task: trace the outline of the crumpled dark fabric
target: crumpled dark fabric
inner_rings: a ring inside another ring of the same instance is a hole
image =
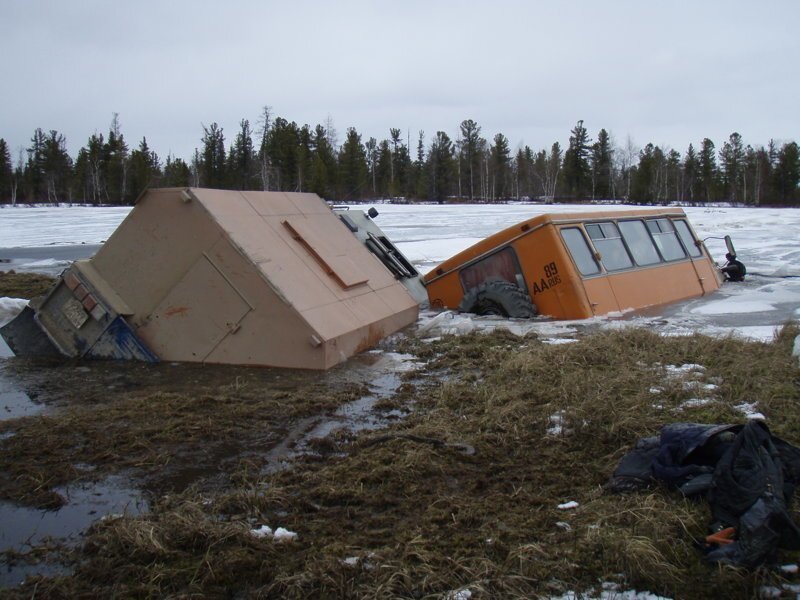
[[[743,425],[714,425],[686,423],[664,425],[658,438],[644,438],[621,460],[608,485],[611,492],[630,491],[658,482],[679,490],[686,496],[706,496],[714,519],[713,531],[729,527],[736,528],[736,540],[731,544],[707,547],[706,559],[710,561],[752,568],[772,559],[777,548],[800,549],[800,531],[788,511],[795,487],[800,479],[800,449],[772,435],[764,422],[752,420]]]

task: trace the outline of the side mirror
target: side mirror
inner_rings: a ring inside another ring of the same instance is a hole
[[[735,259],[736,257],[736,252],[732,241],[730,236],[726,235],[724,238],[728,253],[729,254],[730,254],[732,258],[731,260]]]
[[[372,207],[367,211],[367,215],[372,219],[375,219],[379,214],[377,210],[373,207]]]

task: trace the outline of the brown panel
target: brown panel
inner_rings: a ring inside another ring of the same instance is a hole
[[[202,256],[176,285],[153,312],[147,323],[136,332],[162,360],[198,362],[204,360],[224,337],[236,331],[241,320],[252,308],[206,257]]]
[[[328,275],[335,279],[343,289],[348,289],[365,284],[369,279],[363,276],[363,270],[358,268],[349,256],[338,252],[328,241],[325,236],[318,235],[310,225],[299,219],[288,219],[281,222],[289,231],[294,239],[310,253]]]

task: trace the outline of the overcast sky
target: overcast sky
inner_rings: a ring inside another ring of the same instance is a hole
[[[800,0],[589,1],[419,0],[376,1],[234,0],[213,2],[200,0],[0,0],[0,137],[7,139],[14,162],[18,148],[27,146],[36,127],[65,134],[72,157],[93,132],[107,133],[113,112],[119,113],[122,132],[132,150],[144,136],[163,160],[168,152],[188,160],[202,138],[202,124],[219,123],[229,145],[241,119],[248,118],[255,130],[262,106],[271,105],[274,115],[312,126],[332,118],[341,144],[347,127],[355,127],[363,137],[388,138],[390,126],[410,132],[412,152],[420,129],[425,131],[427,144],[438,129],[455,138],[462,119],[475,119],[487,140],[500,131],[508,137],[513,149],[526,144],[537,150],[558,141],[565,145],[577,120],[583,119],[593,140],[602,127],[622,146],[629,134],[639,147],[651,142],[683,151],[709,136],[719,148],[734,130],[752,145],[800,139]]]

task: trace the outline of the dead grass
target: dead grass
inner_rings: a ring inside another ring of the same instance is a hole
[[[0,297],[7,297],[29,299],[45,294],[54,283],[54,278],[45,275],[30,273],[17,273],[12,270],[7,272],[0,271]]]
[[[695,336],[664,338],[643,330],[601,332],[567,345],[546,345],[532,336],[518,338],[505,332],[444,338],[429,344],[407,341],[405,349],[427,360],[426,375],[402,390],[411,415],[388,430],[333,441],[346,455],[301,458],[293,469],[264,476],[257,456],[239,462],[228,487],[210,495],[194,489],[158,502],[147,515],[99,524],[88,537],[75,576],[40,580],[23,586],[52,596],[231,596],[290,598],[445,598],[449,592],[469,588],[473,598],[527,598],[557,596],[569,590],[589,593],[605,581],[676,598],[753,598],[761,585],[781,583],[781,576],[767,570],[749,572],[705,566],[693,542],[707,533],[708,508],[663,489],[617,497],[602,489],[620,457],[642,436],[656,434],[661,425],[674,421],[743,422],[737,403],[757,401],[774,433],[795,444],[800,442],[796,405],[800,399],[800,371],[790,349],[798,328],[788,325],[774,344]],[[96,422],[125,443],[109,460],[114,464],[145,459],[156,465],[168,443],[193,446],[229,430],[244,417],[236,397],[210,395],[187,401],[162,396],[137,398],[124,413],[100,413]],[[700,382],[718,381],[711,403],[696,407],[681,406],[698,392],[667,378],[665,366],[700,363]],[[294,543],[280,544],[248,534],[255,525],[283,526],[300,534]],[[86,452],[76,450],[81,434],[63,434],[72,443],[52,448],[53,455],[68,452],[71,461]],[[83,430],[77,413],[68,424],[47,423],[51,431]],[[559,511],[558,504],[577,500],[578,508]],[[274,399],[265,399],[262,410],[275,410]],[[556,414],[563,430],[551,433]],[[133,419],[148,407],[154,415]],[[463,453],[464,444],[476,449],[474,454]]]

